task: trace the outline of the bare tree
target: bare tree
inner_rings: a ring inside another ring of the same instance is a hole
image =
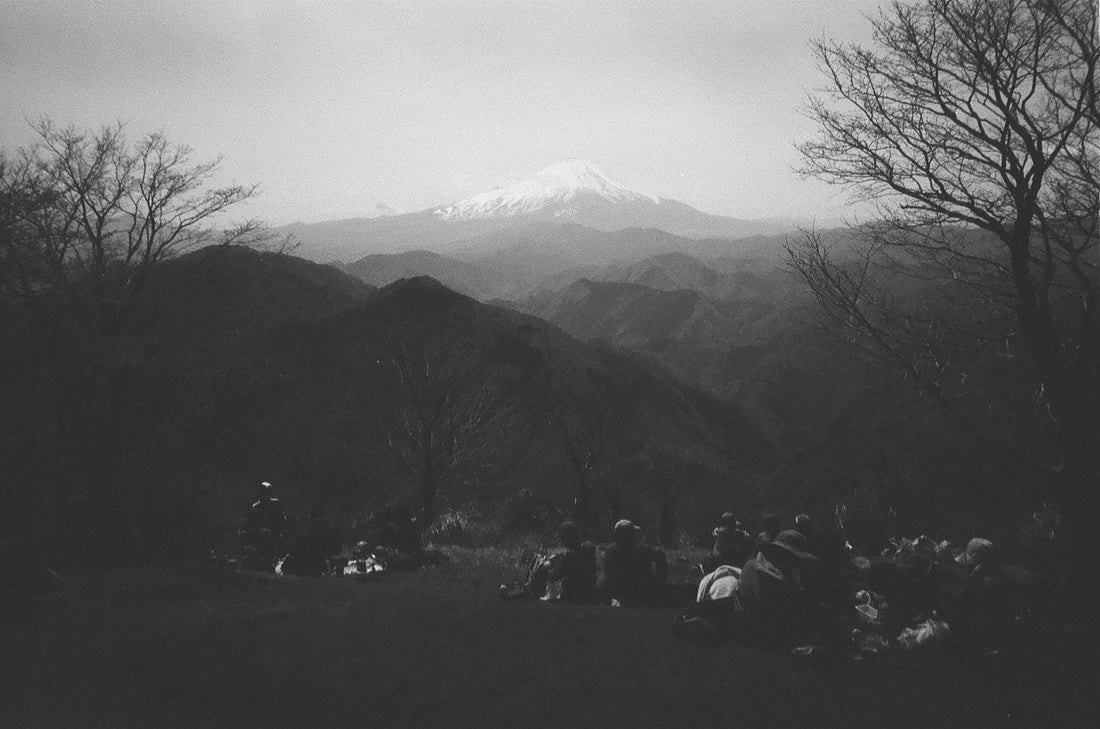
[[[52,381],[54,417],[63,451],[59,456],[102,505],[119,499],[115,472],[132,384],[152,357],[157,309],[142,299],[165,261],[204,246],[257,245],[270,240],[256,220],[230,225],[219,216],[229,208],[256,195],[256,185],[213,186],[220,160],[194,163],[190,148],[173,145],[161,134],[149,134],[130,144],[120,123],[91,132],[59,127],[46,118],[33,125],[37,141],[0,163],[0,310],[15,339],[15,354]],[[179,296],[159,296],[159,309],[172,306]]]
[[[809,101],[808,115],[819,125],[819,138],[800,145],[805,173],[845,186],[876,207],[879,221],[862,229],[853,252],[831,251],[813,231],[788,246],[791,263],[837,325],[897,363],[921,387],[966,423],[958,406],[963,349],[1006,352],[998,361],[1028,376],[1027,391],[1053,425],[1057,453],[1046,463],[1057,476],[1064,507],[1096,513],[1096,443],[1100,442],[1100,330],[1098,324],[1098,145],[1096,4],[1088,0],[923,0],[893,3],[873,21],[873,48],[820,41],[813,48],[829,88]],[[903,292],[920,280],[941,300],[916,303]]]
[[[485,479],[498,461],[497,457],[517,432],[516,404],[504,395],[497,375],[478,352],[442,331],[426,331],[411,325],[392,329],[374,372],[368,374],[366,400],[386,445],[413,486],[420,500],[422,529],[429,529],[437,513],[440,495],[461,486],[471,486]]]
[[[146,283],[151,271],[162,261],[210,244],[256,243],[265,239],[262,225],[254,220],[219,229],[212,227],[221,212],[256,195],[257,185],[209,186],[222,160],[192,163],[190,147],[172,145],[161,133],[148,134],[132,145],[127,142],[122,123],[103,127],[94,133],[59,127],[45,118],[33,125],[38,140],[5,165],[0,180],[0,194],[5,203],[5,230],[3,256],[6,264],[0,295],[7,301],[27,301],[42,297],[80,299],[97,307],[103,331],[110,332],[122,325],[134,299]]]
[[[593,525],[596,493],[606,476],[614,450],[635,412],[638,399],[631,382],[614,381],[610,374],[590,370],[580,376],[564,378],[555,391],[553,400],[549,406],[547,417],[567,460],[574,493],[573,516],[585,530]]]
[[[663,547],[678,547],[677,520],[677,511],[684,498],[698,487],[710,474],[714,466],[712,455],[704,448],[692,445],[655,444],[646,450],[638,452],[632,460],[628,474],[634,481],[636,487],[656,508],[658,515],[658,538]]]

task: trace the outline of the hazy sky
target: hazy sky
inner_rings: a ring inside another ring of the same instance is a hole
[[[877,12],[878,0],[727,0],[723,2],[579,3],[398,2],[394,3],[13,3],[0,1],[0,143],[8,151],[30,140],[27,119],[43,114],[81,127],[124,119],[132,135],[158,129],[194,148],[199,159],[223,154],[224,181],[261,182],[263,193],[246,212],[275,223],[368,215],[380,200],[406,212],[461,199],[534,172],[564,157],[585,157],[627,187],[689,203],[708,212],[747,217],[798,215],[833,216],[843,212],[846,198],[839,190],[797,178],[794,142],[814,134],[812,124],[797,112],[806,92],[822,85],[806,43],[813,38],[867,39],[865,15]]]

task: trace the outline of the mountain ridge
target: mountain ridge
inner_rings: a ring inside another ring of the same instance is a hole
[[[449,204],[408,213],[373,217],[358,217],[312,223],[297,223],[275,229],[276,233],[292,235],[299,242],[298,255],[319,262],[350,262],[375,253],[398,253],[413,249],[445,253],[473,239],[534,223],[575,224],[607,233],[627,229],[652,229],[688,238],[737,238],[794,231],[802,221],[775,219],[754,220],[706,213],[680,201],[627,189],[584,160],[568,159],[549,166],[522,181]]]
[[[610,178],[591,163],[577,158],[568,158],[540,170],[535,175],[507,187],[498,188],[434,210],[432,214],[442,220],[464,220],[481,218],[510,217],[538,212],[548,207],[566,205],[579,196],[591,195],[611,201],[628,202],[650,201],[655,204],[661,204],[658,198],[628,189]],[[555,216],[566,214],[569,208],[555,207]]]

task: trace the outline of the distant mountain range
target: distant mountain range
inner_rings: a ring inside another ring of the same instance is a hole
[[[586,345],[602,342],[707,393],[777,447],[780,467],[745,487],[750,500],[829,515],[836,502],[873,512],[888,502],[915,518],[927,513],[943,524],[947,502],[964,522],[985,499],[974,483],[1006,479],[994,460],[968,456],[975,446],[950,430],[944,416],[897,378],[896,372],[828,335],[820,325],[817,307],[801,282],[784,266],[785,248],[811,221],[748,221],[709,215],[684,204],[627,189],[586,163],[568,159],[514,185],[441,207],[382,219],[336,221],[289,230],[303,240],[302,254],[315,260],[339,260],[343,271],[374,287],[388,287],[403,279],[429,275],[452,290],[541,319]],[[882,279],[894,295],[935,300],[940,295],[921,279]],[[814,226],[839,259],[846,255],[845,238],[859,231]]]
[[[628,229],[651,229],[686,238],[737,238],[790,231],[811,221],[788,219],[749,220],[704,213],[684,203],[629,190],[610,179],[590,163],[571,158],[552,165],[511,186],[489,191],[449,205],[403,214],[347,219],[308,224],[298,223],[280,228],[275,232],[292,234],[299,243],[298,255],[319,262],[351,262],[372,254],[425,250],[439,252],[484,247],[484,237],[528,229],[532,224],[578,226],[606,233]]]
[[[499,297],[505,288],[502,278],[491,270],[476,263],[461,261],[428,251],[415,250],[397,254],[375,254],[366,256],[342,267],[344,271],[371,285],[380,287],[400,280],[422,276],[428,276],[442,283],[454,291],[477,299],[486,300]]]
[[[581,279],[560,291],[532,297],[521,305],[521,309],[553,323],[580,339],[600,339],[619,346],[657,351],[672,347],[703,347],[719,356],[722,350],[734,344],[753,340],[757,324],[776,309],[776,304],[766,299],[750,296],[718,299],[689,288],[662,290],[635,283]]]
[[[582,278],[638,283],[664,290],[695,289],[718,297],[753,284],[754,278],[778,269],[784,250],[786,235],[756,236],[740,239],[692,239],[653,229],[630,229],[606,232],[571,223],[530,223],[479,236],[445,252],[414,250],[398,253],[372,254],[342,266],[343,270],[374,286],[382,286],[402,278],[423,275],[434,277],[452,289],[481,300],[504,299],[519,303],[539,292],[556,291]]]

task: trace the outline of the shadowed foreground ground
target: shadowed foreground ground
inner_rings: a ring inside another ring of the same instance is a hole
[[[370,584],[352,580],[226,576],[214,580],[192,574],[120,573],[87,576],[65,599],[39,615],[0,625],[0,727],[682,727],[1096,727],[1100,662],[1091,652],[1097,634],[1061,629],[1001,658],[952,653],[898,656],[875,665],[817,665],[807,660],[727,645],[697,647],[673,636],[673,610],[622,610],[498,602],[495,589],[503,573],[494,553],[455,550],[446,564],[415,573],[391,573]]]

